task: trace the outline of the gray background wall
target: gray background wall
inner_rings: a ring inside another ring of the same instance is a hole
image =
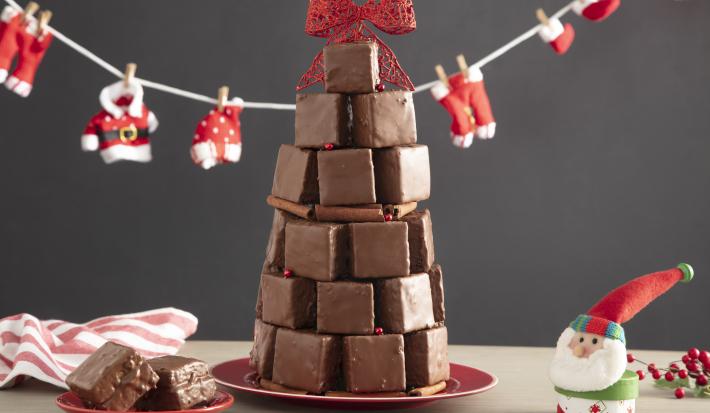
[[[434,197],[425,204],[433,213],[437,255],[445,273],[451,343],[552,346],[563,327],[613,287],[637,275],[667,268],[682,260],[694,264],[698,278],[690,285],[677,287],[625,326],[631,347],[674,348],[709,345],[710,279],[710,161],[710,92],[710,1],[625,0],[617,15],[598,25],[570,16],[578,37],[568,55],[560,57],[535,38],[483,69],[498,125],[497,138],[462,152],[448,143],[448,116],[426,92],[416,96],[419,141],[430,146]],[[263,200],[269,192],[278,145],[293,140],[293,112],[247,110],[243,115],[244,153],[240,164],[204,172],[191,164],[188,153],[193,129],[209,106],[148,90],[145,99],[162,122],[153,142],[155,160],[147,165],[128,163],[105,166],[97,154],[80,152],[78,140],[86,121],[98,110],[97,93],[114,78],[57,42],[41,67],[35,91],[27,101],[0,90],[0,275],[0,316],[19,312],[78,321],[102,315],[171,305],[194,312],[200,319],[199,339],[249,339],[257,284],[272,213]],[[224,83],[246,100],[293,102],[295,83],[324,42],[303,34],[306,1],[124,1],[52,0],[55,26],[121,68],[128,61],[139,62],[138,75],[211,95]],[[431,80],[436,62],[454,71],[456,54],[463,51],[471,62],[533,25],[536,6],[554,11],[566,1],[420,0],[415,2],[419,30],[409,36],[384,37],[416,84]]]

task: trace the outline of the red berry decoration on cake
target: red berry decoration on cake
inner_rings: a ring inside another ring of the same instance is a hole
[[[387,222],[391,222],[393,219],[393,215],[391,214],[385,214],[384,216],[384,220]]]
[[[334,149],[334,145],[331,143],[327,143],[324,145],[324,149],[328,151],[330,151]]]
[[[376,336],[377,334],[378,336],[383,335],[383,329],[380,327],[376,327],[374,331]]]
[[[284,278],[288,278],[292,277],[293,273],[291,270],[286,268],[285,270],[284,268],[283,274]]]

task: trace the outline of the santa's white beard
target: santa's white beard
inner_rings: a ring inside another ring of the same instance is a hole
[[[550,379],[557,387],[572,391],[596,391],[605,389],[617,382],[622,376],[627,367],[625,344],[618,340],[608,338],[604,338],[602,347],[586,358],[579,358],[574,355],[569,345],[570,341],[576,332],[572,329],[568,328],[563,331],[557,343],[556,353],[550,367]]]

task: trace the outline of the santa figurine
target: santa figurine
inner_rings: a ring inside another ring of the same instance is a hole
[[[94,151],[99,150],[102,158],[107,164],[123,160],[146,163],[151,161],[152,157],[149,136],[158,128],[158,121],[155,115],[143,102],[143,89],[140,83],[135,79],[120,81],[106,87],[101,92],[99,98],[102,107],[101,111],[91,118],[81,138],[81,146],[84,151]]]
[[[550,368],[550,377],[558,394],[557,413],[635,413],[635,400],[638,396],[639,379],[636,373],[626,370],[627,362],[626,338],[622,324],[632,318],[652,301],[667,291],[678,282],[688,283],[693,277],[693,268],[687,264],[680,264],[675,268],[641,276],[615,289],[594,305],[586,314],[580,315],[564,330],[558,340],[555,355]]]

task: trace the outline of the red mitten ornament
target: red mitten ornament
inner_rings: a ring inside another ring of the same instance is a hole
[[[575,33],[573,26],[569,23],[563,25],[559,19],[551,17],[545,25],[544,23],[538,33],[542,40],[550,45],[557,54],[562,55],[568,51],[574,41]]]
[[[22,15],[12,7],[6,6],[0,14],[0,82],[5,82],[13,59],[18,52],[17,33],[23,30]]]
[[[594,21],[602,21],[616,11],[620,5],[621,0],[578,0],[573,3],[572,8],[576,14],[583,16],[589,20]]]
[[[99,150],[104,162],[108,164],[122,160],[141,162],[149,162],[152,158],[149,136],[158,128],[158,121],[156,117],[143,102],[143,88],[137,81],[132,80],[127,84],[122,80],[104,88],[101,92],[99,99],[103,109],[90,120],[81,138],[81,146],[84,151],[94,151]]]
[[[221,111],[217,108],[212,109],[201,121],[196,128],[190,153],[194,163],[206,170],[222,163],[235,163],[239,161],[241,156],[241,140],[240,121],[239,117],[243,108],[243,100],[239,98],[233,98]]]
[[[456,146],[467,149],[472,143],[474,137],[481,139],[492,139],[495,135],[496,123],[493,115],[481,72],[478,68],[470,68],[465,75],[461,73],[448,78],[449,88],[440,81],[432,89],[432,95],[449,113],[452,118],[451,131],[452,143]]]

